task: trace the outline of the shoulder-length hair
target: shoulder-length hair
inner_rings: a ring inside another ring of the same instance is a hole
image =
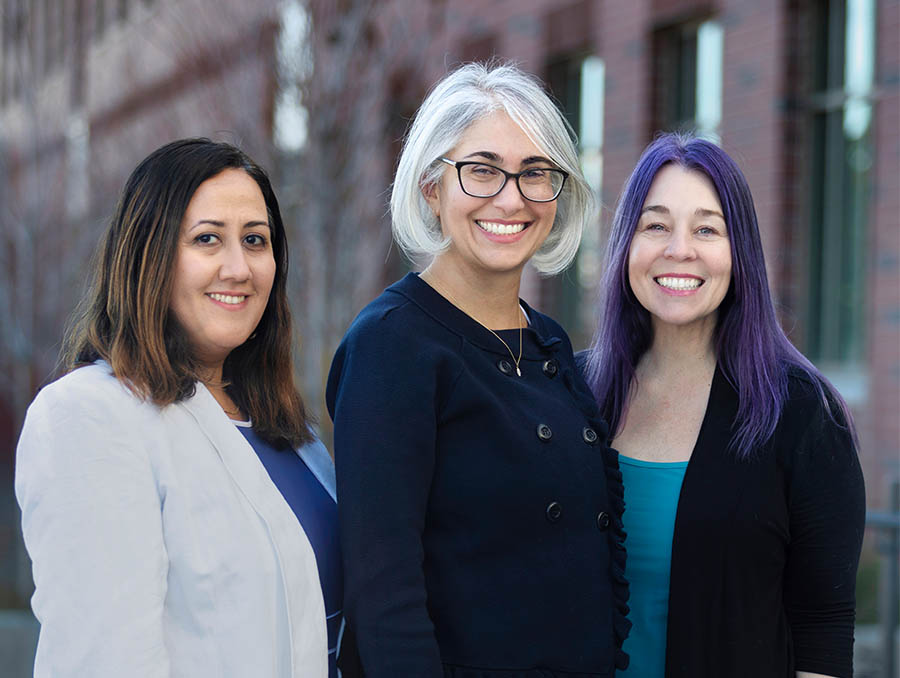
[[[228,395],[253,421],[254,429],[265,439],[278,447],[300,445],[313,439],[305,409],[294,383],[292,361],[292,325],[286,290],[288,259],[286,235],[279,206],[266,172],[237,147],[203,138],[176,140],[154,151],[138,165],[127,181],[111,221],[94,257],[92,285],[74,315],[60,357],[67,372],[102,358],[109,363],[114,374],[138,396],[164,406],[192,396],[201,373],[185,332],[170,309],[173,272],[183,215],[199,185],[229,168],[244,170],[259,186],[267,208],[276,268],[272,290],[260,322],[251,337],[228,355],[222,369]]]
[[[731,284],[718,310],[714,341],[718,365],[738,393],[740,401],[730,448],[742,458],[771,438],[788,395],[788,374],[800,372],[809,379],[829,414],[837,422],[852,428],[852,421],[847,406],[827,379],[792,345],[779,325],[768,285],[763,252],[753,200],[746,179],[736,163],[719,147],[705,140],[682,134],[663,134],[646,148],[622,191],[607,244],[601,288],[601,313],[596,333],[586,362],[586,378],[613,433],[619,431],[623,423],[637,363],[653,342],[650,315],[637,300],[629,284],[628,265],[630,247],[650,185],[661,168],[670,163],[704,174],[713,184],[721,204],[729,236],[732,263]]]
[[[556,217],[548,237],[532,258],[532,263],[539,272],[550,275],[560,272],[570,264],[576,254],[584,227],[594,216],[594,196],[581,171],[571,129],[538,80],[512,65],[471,63],[457,69],[438,82],[421,105],[407,134],[400,157],[391,196],[392,230],[399,247],[412,259],[424,255],[433,256],[444,251],[449,246],[449,239],[443,236],[440,224],[423,196],[423,188],[437,183],[448,168],[440,159],[456,146],[465,132],[472,124],[496,111],[504,111],[548,158],[570,175],[558,200]]]

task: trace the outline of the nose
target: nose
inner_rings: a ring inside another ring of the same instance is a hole
[[[247,260],[247,254],[242,246],[238,243],[229,243],[222,251],[222,259],[218,277],[223,280],[232,280],[240,282],[248,280],[251,276],[251,270]]]
[[[690,230],[686,228],[676,228],[672,232],[665,249],[664,254],[666,258],[677,260],[689,260],[694,258],[696,254],[691,238]]]
[[[492,198],[494,204],[503,210],[507,214],[512,214],[524,207],[525,200],[519,190],[515,179],[509,178],[499,193]]]

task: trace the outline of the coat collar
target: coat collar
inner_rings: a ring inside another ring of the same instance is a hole
[[[392,292],[405,297],[438,322],[481,349],[502,356],[507,356],[507,350],[488,329],[454,305],[419,277],[419,273],[410,273],[386,289],[388,293]],[[538,360],[546,358],[548,353],[556,352],[562,345],[562,338],[557,336],[558,331],[551,327],[544,316],[530,307],[527,303],[520,299],[519,302],[525,310],[529,319],[529,325],[522,332],[522,350],[524,358]],[[518,342],[518,330],[502,330],[497,333],[507,341]]]

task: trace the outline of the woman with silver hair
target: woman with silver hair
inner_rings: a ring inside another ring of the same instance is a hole
[[[605,446],[607,428],[576,369],[570,341],[560,326],[518,298],[522,273],[529,260],[541,274],[557,273],[571,263],[594,206],[566,123],[538,82],[513,66],[470,64],[446,76],[428,95],[409,130],[396,174],[391,203],[395,241],[412,258],[431,257],[428,266],[390,286],[358,315],[336,353],[328,380],[327,404],[334,423],[340,522],[345,574],[345,612],[356,633],[366,677],[427,676],[611,676],[628,662],[620,647],[627,633],[621,478],[615,453]]]

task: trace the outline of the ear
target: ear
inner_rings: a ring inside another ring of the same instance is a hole
[[[430,183],[421,185],[420,189],[424,198],[431,208],[435,216],[438,218],[440,217],[440,209],[439,186],[437,182]]]

